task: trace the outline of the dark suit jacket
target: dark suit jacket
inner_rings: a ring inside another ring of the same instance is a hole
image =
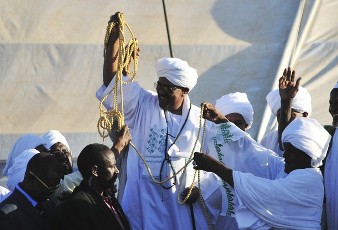
[[[79,186],[75,188],[71,196],[65,200],[60,203],[57,208],[58,224],[58,229],[87,230],[102,230],[107,229],[114,230],[118,230],[122,229],[118,221],[112,211],[108,207],[104,201],[101,195],[98,194],[83,182]],[[124,229],[129,230],[129,223],[123,211],[116,198],[112,197],[114,207],[117,211],[123,223]]]
[[[28,230],[43,230],[48,229],[43,217],[39,213],[39,212],[19,190],[15,189],[11,195],[0,204],[0,230],[17,230],[21,229]]]

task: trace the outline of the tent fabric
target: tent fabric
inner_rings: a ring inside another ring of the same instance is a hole
[[[52,129],[58,130],[66,136],[75,157],[87,143],[103,140],[98,134],[96,125],[99,117],[98,102],[95,97],[95,93],[102,83],[103,43],[107,23],[111,15],[118,11],[123,12],[126,20],[139,42],[141,55],[136,80],[147,89],[154,90],[153,83],[157,80],[154,65],[157,59],[170,56],[162,3],[149,0],[102,0],[98,1],[82,0],[68,1],[16,0],[10,1],[0,0],[0,50],[1,54],[0,69],[0,159],[5,160],[10,149],[15,141],[14,137],[27,133],[40,134]],[[254,123],[249,132],[252,136],[258,138],[273,126],[273,117],[266,107],[265,97],[276,85],[283,69],[291,63],[298,75],[302,77],[302,86],[306,87],[312,96],[313,110],[313,117],[323,124],[329,124],[328,101],[329,91],[337,80],[338,71],[337,46],[338,35],[336,15],[338,4],[332,0],[317,1],[313,0],[278,0],[272,1],[232,0],[226,1],[218,0],[188,1],[166,1],[166,7],[174,57],[187,61],[199,74],[198,83],[190,93],[191,101],[197,105],[205,101],[213,103],[222,95],[239,91],[246,93],[255,110]],[[127,28],[125,31],[127,40],[130,36]],[[83,144],[82,136],[88,137]]]

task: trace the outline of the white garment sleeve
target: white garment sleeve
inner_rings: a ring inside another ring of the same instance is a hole
[[[131,110],[135,108],[137,103],[138,103],[138,97],[141,90],[142,89],[137,82],[131,82],[123,85],[123,98],[125,113],[129,113],[130,111]],[[96,93],[96,95],[97,99],[101,101],[107,94],[110,94],[104,102],[103,105],[107,108],[105,109],[110,110],[113,108],[114,104],[114,95],[112,91],[115,85],[115,76],[108,86],[102,85]],[[120,87],[118,87],[118,100],[119,106],[121,105],[120,94]],[[130,80],[129,78],[124,76],[121,80],[126,81]]]

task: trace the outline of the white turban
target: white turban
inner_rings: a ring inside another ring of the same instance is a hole
[[[334,87],[334,88],[338,88],[338,82],[337,82]]]
[[[13,165],[14,161],[14,159],[24,151],[28,149],[33,149],[38,146],[44,144],[43,139],[36,135],[31,134],[28,134],[21,136],[16,142],[12,148],[11,151],[8,156],[5,167],[3,170],[3,175],[7,176],[9,168]]]
[[[9,168],[8,173],[7,187],[12,191],[13,191],[18,183],[23,181],[27,166],[27,165],[29,161],[35,154],[39,153],[39,151],[35,149],[28,149],[23,152],[17,157],[14,160],[14,161],[13,165]]]
[[[312,110],[311,100],[311,96],[310,95],[306,89],[300,86],[299,85],[299,90],[294,98],[293,97],[292,104],[292,108],[302,113],[307,112],[308,113],[308,117],[310,117]],[[281,108],[281,99],[279,93],[279,89],[271,91],[267,96],[266,99],[269,106],[271,110],[274,115],[277,115],[277,111]]]
[[[45,147],[49,150],[51,149],[49,148],[55,144],[55,143],[59,142],[65,145],[68,149],[70,152],[70,148],[68,143],[66,139],[59,131],[55,130],[50,130],[45,134],[44,134],[42,138],[43,138],[45,142]]]
[[[196,85],[198,76],[196,69],[193,68],[189,66],[187,62],[177,58],[161,58],[163,59],[159,59],[155,65],[155,68],[157,72],[158,77],[164,77],[168,79],[171,83],[177,86],[184,87],[188,88],[190,92],[195,85]]]
[[[285,129],[282,134],[282,143],[290,142],[293,146],[302,151],[312,158],[312,167],[318,167],[322,165],[322,161],[326,155],[327,150],[330,142],[331,136],[315,119],[304,117],[298,117],[291,122]]]
[[[252,126],[253,120],[253,116],[254,112],[252,106],[249,101],[246,93],[243,93],[238,92],[234,93],[231,93],[223,96],[217,100],[216,99],[216,103],[215,107],[223,114],[226,115],[232,113],[237,113],[242,115],[245,121],[248,125],[247,129],[248,129]]]

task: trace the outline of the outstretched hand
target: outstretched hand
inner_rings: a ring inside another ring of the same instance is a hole
[[[298,78],[295,83],[295,70],[291,71],[291,68],[289,67],[284,69],[283,75],[279,80],[279,93],[282,100],[285,99],[290,99],[295,97],[299,89],[300,82],[301,78]]]
[[[209,172],[215,172],[218,164],[219,164],[219,161],[204,153],[196,152],[194,154],[194,160],[193,162],[195,171],[196,170],[201,170]]]
[[[203,109],[203,118],[213,122],[217,124],[220,123],[227,121],[226,117],[217,110],[215,106],[210,103],[206,102],[205,102],[201,104],[201,106]]]

